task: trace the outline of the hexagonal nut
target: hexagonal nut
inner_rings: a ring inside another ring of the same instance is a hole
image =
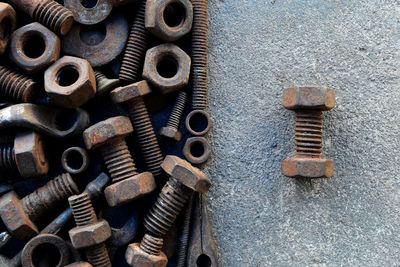
[[[132,133],[133,131],[133,127],[131,123],[129,118],[124,116],[116,116],[118,117],[113,117],[106,120],[100,122],[86,129],[83,134],[83,138],[87,149],[93,149],[103,145],[111,142],[119,138],[123,138]]]
[[[101,220],[96,223],[85,226],[79,226],[74,228],[69,231],[69,235],[71,240],[71,242],[74,248],[79,249],[85,248],[100,244],[104,242],[111,237],[111,229],[107,221]]]
[[[165,1],[151,0],[146,1],[145,22],[145,27],[156,36],[165,41],[170,42],[175,41],[191,31],[193,19],[193,6],[189,0],[167,0]]]
[[[16,164],[19,172],[23,177],[32,177],[39,176],[47,174],[49,169],[49,165],[47,160],[45,156],[44,147],[41,136],[35,132],[21,132],[16,135],[14,143],[14,151]]]
[[[1,2],[0,5],[0,55],[2,55],[6,50],[10,39],[12,34],[16,28],[17,25],[16,20],[16,13],[12,6],[6,3]]]
[[[109,206],[112,207],[118,206],[127,203],[136,199],[144,196],[154,191],[157,185],[156,184],[153,175],[149,172],[145,172],[132,177],[108,186],[104,192],[105,197]]]
[[[336,100],[335,99],[336,97],[335,90],[321,87],[316,87],[311,86],[307,87],[297,87],[293,86],[285,90],[283,94],[283,105],[285,108],[290,110],[303,109],[321,110],[323,111],[332,109],[335,105]]]
[[[112,99],[114,103],[121,104],[126,104],[134,100],[139,97],[142,97],[150,93],[151,93],[151,89],[147,81],[144,80],[139,82],[125,86],[114,89],[110,94]]]
[[[180,141],[182,138],[182,133],[177,129],[173,127],[168,127],[162,127],[160,130],[159,134],[162,136],[167,137],[173,139],[177,141]]]
[[[206,138],[202,137],[192,137],[187,139],[183,149],[183,152],[185,157],[190,163],[195,164],[202,164],[206,162],[210,157],[211,153],[211,148]]]
[[[145,252],[140,248],[140,244],[138,243],[133,243],[135,244],[130,244],[127,249],[125,254],[125,258],[127,262],[130,266],[153,267],[163,267],[167,266],[168,260],[167,256],[161,251],[159,255],[152,255]]]
[[[282,163],[282,174],[288,177],[303,178],[319,178],[332,177],[334,173],[334,164],[333,160],[328,159],[308,158],[300,158],[295,157],[286,159]]]
[[[165,94],[178,90],[184,87],[188,84],[190,73],[191,63],[191,59],[184,51],[174,44],[163,44],[150,49],[146,53],[145,61],[142,76]]]
[[[44,78],[45,90],[50,99],[51,102],[62,107],[69,108],[75,108],[80,106],[87,102],[89,99],[93,98],[96,92],[96,81],[94,72],[89,62],[86,60],[74,57],[65,56],[59,60],[46,70]]]
[[[9,192],[1,198],[0,203],[0,216],[9,233],[15,237],[24,240],[31,238],[39,233],[38,229],[35,225],[30,219],[24,210],[22,202],[20,200],[14,192]]]
[[[198,192],[203,193],[207,192],[211,185],[211,183],[206,174],[199,169],[193,166],[187,161],[175,156],[167,155],[161,165],[165,172],[179,181],[187,187]]]
[[[90,263],[86,262],[77,262],[70,264],[63,267],[92,267],[92,265]]]
[[[57,35],[38,22],[34,22],[20,28],[13,33],[10,46],[10,59],[19,67],[29,73],[35,73],[44,69],[56,62],[60,58],[61,42]]]

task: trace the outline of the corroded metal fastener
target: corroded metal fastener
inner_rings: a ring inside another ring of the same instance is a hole
[[[104,75],[104,73],[99,70],[96,70],[95,73],[96,80],[97,86],[97,90],[96,94],[101,97],[102,96],[108,95],[110,91],[118,87],[120,82],[119,83],[119,79],[110,79]]]
[[[146,266],[163,267],[167,266],[168,260],[167,256],[161,251],[163,244],[163,238],[158,238],[148,234],[145,234],[141,242],[139,243],[134,243],[128,246],[125,256],[127,261],[129,265],[133,267],[140,266]]]
[[[166,126],[161,128],[159,134],[162,136],[173,139],[177,141],[180,141],[182,137],[182,133],[179,130],[179,125],[186,105],[187,99],[187,93],[184,91],[182,91],[179,93],[173,108]]]
[[[16,13],[15,11],[9,4],[5,3],[0,3],[0,55],[2,55],[6,50],[10,39],[12,34],[16,28],[17,25],[16,20]]]
[[[37,83],[28,77],[18,73],[3,66],[0,66],[0,95],[6,99],[15,102],[30,102],[32,99],[36,90],[37,90]]]
[[[8,2],[16,8],[21,10],[31,16],[35,20],[39,22],[49,28],[53,31],[58,34],[65,35],[71,28],[73,24],[74,20],[72,12],[66,8],[55,1],[51,0],[8,0]]]
[[[296,151],[295,156],[284,160],[282,164],[282,172],[285,176],[292,177],[316,178],[323,177],[329,177],[333,176],[334,168],[333,160],[324,158],[322,154],[323,142],[322,136],[323,120],[322,111],[326,111],[332,109],[335,105],[335,90],[319,87],[291,87],[284,91],[283,98],[283,106],[287,109],[296,111],[296,130],[295,128]]]

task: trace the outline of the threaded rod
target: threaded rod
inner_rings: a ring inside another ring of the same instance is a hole
[[[323,122],[322,111],[296,111],[296,127],[295,132],[296,152],[296,156],[303,157],[308,157],[317,158],[321,157],[322,153],[322,132]]]
[[[187,93],[183,91],[182,90],[179,94],[175,103],[169,119],[167,123],[167,127],[170,127],[178,129],[184,109],[185,109],[187,98]]]
[[[163,246],[163,239],[161,238],[154,237],[148,234],[145,234],[140,244],[140,248],[147,253],[151,255],[155,255],[156,256],[160,255],[160,252]]]
[[[7,67],[0,66],[0,94],[4,97],[10,100],[17,102],[29,102],[33,95],[34,91],[36,87],[36,83],[31,79],[15,72],[6,68]]]

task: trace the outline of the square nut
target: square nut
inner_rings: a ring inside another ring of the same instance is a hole
[[[74,228],[69,231],[69,235],[71,240],[71,242],[74,248],[79,249],[93,246],[102,243],[108,239],[111,235],[111,230],[109,224],[104,220],[99,221],[99,222],[85,226],[79,226]]]

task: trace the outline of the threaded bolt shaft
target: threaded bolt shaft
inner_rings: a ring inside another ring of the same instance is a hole
[[[193,85],[192,106],[194,110],[203,110],[207,108],[208,102],[208,0],[192,0],[193,8],[193,15],[192,38],[192,61],[193,81]]]
[[[83,194],[73,196],[68,199],[77,226],[85,226],[96,223],[98,220],[88,193],[81,193]],[[87,257],[89,263],[96,267],[108,267],[112,266],[105,244],[106,243],[102,243],[85,249],[85,253]]]
[[[155,255],[156,256],[160,255],[160,252],[163,246],[163,239],[152,236],[148,234],[145,234],[140,244],[140,248],[145,252],[151,255]]]
[[[0,66],[0,95],[5,97],[16,102],[29,102],[33,95],[34,91],[36,87],[36,83],[31,79],[8,69],[4,66]]]
[[[171,228],[172,224],[174,223],[177,216],[181,211],[190,197],[192,195],[193,191],[183,185],[179,182],[172,178],[165,184],[157,200],[146,217],[144,221],[145,228],[153,235],[159,237],[164,237]]]
[[[141,73],[146,51],[148,44],[148,33],[145,27],[145,13],[146,1],[144,0],[140,0],[139,7],[131,29],[122,63],[119,75],[119,79],[127,83],[133,83],[138,81],[141,77]]]
[[[96,70],[95,73],[96,80],[97,86],[97,94],[99,95],[103,95],[108,93],[113,89],[117,87],[119,83],[119,80],[117,79],[110,79],[105,76],[100,70]]]
[[[186,265],[186,258],[188,246],[190,228],[190,224],[192,215],[193,199],[193,194],[188,201],[187,204],[184,216],[184,218],[182,230],[179,240],[178,248],[177,263],[177,267],[185,267]]]
[[[42,215],[61,202],[66,199],[70,196],[78,193],[79,191],[77,186],[70,175],[71,174],[65,173],[48,182],[48,183],[22,199],[23,206],[25,211],[31,220],[34,221]]]
[[[296,125],[295,130],[296,152],[296,156],[300,157],[313,158],[320,158],[322,155],[322,134],[323,120],[322,111],[296,111]]]
[[[177,129],[179,128],[179,126],[183,112],[185,108],[187,99],[187,93],[183,91],[181,91],[178,96],[168,121],[167,123],[167,127],[171,127]]]
[[[5,171],[3,172],[9,171],[13,171],[17,170],[16,161],[15,162],[14,152],[14,148],[12,144],[2,144],[0,148],[0,170]]]
[[[117,183],[118,182],[132,177],[138,174],[133,158],[124,139],[120,139],[120,140],[109,145],[106,145],[101,148],[102,155],[113,183]]]
[[[161,166],[163,159],[160,147],[151,122],[150,117],[144,102],[142,98],[137,98],[128,107],[129,116],[133,124],[138,140],[142,153],[144,160],[147,166],[149,171],[156,177],[160,177],[163,173]]]

